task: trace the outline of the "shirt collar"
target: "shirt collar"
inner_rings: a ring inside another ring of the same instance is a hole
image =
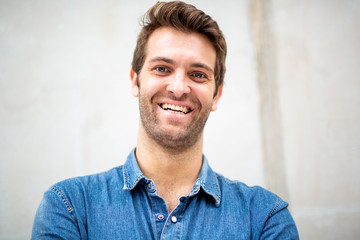
[[[205,155],[203,155],[203,162],[201,170],[197,181],[195,182],[199,182],[201,187],[204,191],[206,193],[211,196],[212,196],[215,201],[215,206],[219,208],[221,201],[221,192],[218,180],[216,173],[212,170]]]
[[[135,147],[128,156],[126,161],[124,165],[123,178],[124,176],[124,185],[123,189],[126,190],[130,190],[134,189],[141,179],[145,178],[137,163],[135,155]]]
[[[206,194],[212,197],[215,201],[215,206],[219,207],[221,200],[221,192],[216,173],[212,170],[208,163],[207,159],[203,154],[203,162],[201,170],[198,178],[196,181],[192,191],[190,192],[190,196],[197,194],[199,190],[199,185],[203,189]],[[124,179],[124,183],[123,190],[130,190],[134,189],[141,179],[146,179],[144,175],[140,169],[137,163],[135,155],[135,150],[134,148],[128,156],[126,161],[124,165],[124,170],[123,175]]]

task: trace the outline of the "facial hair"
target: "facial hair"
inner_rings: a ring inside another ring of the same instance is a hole
[[[194,101],[196,107],[193,114],[198,114],[193,117],[192,122],[185,126],[181,128],[174,126],[181,129],[174,134],[168,131],[162,127],[157,115],[157,109],[159,106],[152,100],[157,98],[159,95],[155,95],[152,97],[147,95],[141,91],[141,88],[139,88],[139,104],[140,116],[141,122],[148,136],[156,142],[160,146],[170,151],[175,151],[177,152],[184,151],[195,145],[196,142],[199,141],[202,135],[205,124],[211,111],[212,105],[212,100],[204,106],[201,105],[199,101]],[[165,97],[172,100],[183,101],[184,99],[175,98],[173,95],[170,94]]]

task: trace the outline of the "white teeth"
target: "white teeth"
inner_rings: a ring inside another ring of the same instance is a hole
[[[184,106],[180,106],[169,104],[168,104],[165,103],[160,106],[165,110],[171,111],[172,112],[181,114],[185,114],[189,112],[189,109],[188,108]]]

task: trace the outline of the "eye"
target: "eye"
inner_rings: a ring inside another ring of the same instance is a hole
[[[191,75],[197,78],[203,78],[201,79],[206,78],[208,77],[204,74],[202,73],[201,73],[194,73]]]
[[[169,70],[167,68],[163,67],[155,67],[154,69],[159,72],[169,72]]]

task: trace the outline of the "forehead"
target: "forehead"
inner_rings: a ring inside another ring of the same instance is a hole
[[[150,59],[158,57],[164,57],[172,59],[177,61],[198,62],[203,63],[208,65],[214,70],[216,58],[216,53],[215,49],[212,44],[207,37],[201,34],[197,33],[185,33],[169,27],[162,27],[155,30],[150,36],[146,48],[146,52],[145,63]]]

